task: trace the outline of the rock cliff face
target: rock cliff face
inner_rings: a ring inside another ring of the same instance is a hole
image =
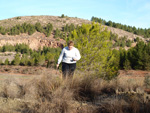
[[[23,43],[28,44],[31,49],[36,50],[40,47],[43,48],[45,46],[56,48],[58,47],[62,47],[65,42],[64,40],[60,39],[56,41],[53,37],[53,35],[52,35],[49,37],[44,37],[46,36],[42,33],[36,32],[34,34],[30,36],[27,34],[23,34],[14,36],[6,35],[0,35],[0,46],[2,46],[8,44],[14,45]]]

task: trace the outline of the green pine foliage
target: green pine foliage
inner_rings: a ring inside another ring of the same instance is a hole
[[[55,33],[55,37],[53,38],[58,38],[60,33],[60,30],[57,28],[56,27]]]
[[[36,30],[34,25],[30,25],[28,29],[28,34],[31,35],[36,31]]]
[[[140,41],[139,37],[136,37],[136,40],[134,41],[139,42]]]
[[[127,40],[126,45],[127,47],[131,47],[132,41],[131,40]]]
[[[149,61],[150,57],[150,42],[147,44],[146,45],[143,41],[139,41],[135,47],[133,47],[126,51],[127,50],[122,49],[118,50],[120,51],[120,61],[119,65],[120,69],[135,69],[146,70],[150,70],[150,59]]]
[[[1,26],[0,27],[0,33],[3,35],[7,34],[6,33],[6,29]]]
[[[50,53],[48,52],[45,57],[46,61],[48,61],[47,66],[47,67],[51,67],[54,63],[55,59],[54,61],[55,55],[54,53]]]
[[[65,17],[63,13],[61,16],[61,18],[64,18]]]
[[[98,75],[107,79],[109,79],[116,75],[117,69],[117,68],[113,66],[115,59],[112,53],[111,47],[111,42],[107,40],[111,39],[110,38],[110,32],[109,32],[101,26],[98,24],[93,23],[92,25],[90,24],[84,25],[86,24],[84,24],[76,30],[72,31],[72,33],[68,40],[70,40],[70,39],[74,41],[75,45],[79,50],[81,54],[82,58],[81,59],[79,64],[78,62],[78,69],[90,72],[96,75]]]
[[[75,28],[74,24],[71,23],[70,25],[66,24],[67,25],[63,27],[63,31],[66,32],[70,32],[74,30]]]
[[[50,53],[48,52],[45,57],[46,60],[52,62],[54,61],[55,54],[54,53]]]
[[[38,51],[34,51],[30,49],[28,45],[24,44],[17,44],[13,46],[9,44],[7,44],[1,47],[0,48],[0,52],[7,52],[5,51],[12,52],[17,52],[18,54],[17,53],[14,59],[11,63],[11,65],[15,65],[28,66],[40,65],[41,66],[45,64],[47,60],[48,63],[49,61],[49,67],[54,67],[54,63],[55,65],[57,61],[61,50],[60,48],[52,48],[44,46],[43,49],[39,48]],[[4,63],[4,64],[8,65],[7,59]],[[0,65],[1,64],[3,64],[1,59]]]
[[[111,33],[111,35],[110,40],[113,41],[114,41],[113,46],[114,47],[120,47],[124,48],[125,46],[130,47],[131,47],[132,41],[128,39],[127,41],[127,38],[125,36],[123,37],[118,38],[118,35],[114,34]]]
[[[24,44],[16,44],[15,47],[15,51],[17,52],[21,52],[19,53],[23,54],[26,53],[24,54],[28,54],[33,51],[29,48],[29,46],[28,45],[23,43]]]
[[[37,60],[36,64],[42,66],[45,62],[45,57],[43,53],[42,55],[38,55],[37,59],[35,60]]]
[[[14,51],[15,51],[15,47],[9,44],[5,44],[7,45],[2,46],[0,50],[2,52],[11,51],[9,52]]]
[[[29,59],[28,55],[24,54],[23,54],[20,61],[20,65],[25,66],[27,66],[29,61]]]
[[[36,31],[41,32],[43,32],[43,28],[41,24],[40,23],[36,23],[35,26]]]
[[[117,68],[118,69],[120,69],[119,64],[120,66],[120,51],[119,51],[115,49],[113,49],[112,52],[113,55],[115,59],[114,58],[113,66]]]
[[[29,33],[27,34],[31,35],[35,32],[37,31],[45,34],[47,37],[50,36],[51,32],[53,29],[53,28],[52,24],[49,23],[45,26],[47,27],[43,27],[38,21],[35,25],[24,23],[21,25],[19,24],[10,28],[7,28],[7,29],[3,27],[0,26],[0,34],[5,35],[5,34],[12,35],[20,35],[22,33]]]
[[[13,61],[12,61],[14,65],[19,65],[20,63],[20,56],[21,55],[17,54],[16,55]]]
[[[34,66],[35,64],[35,58],[32,58],[28,59],[28,66]]]
[[[49,37],[51,33],[51,32],[53,29],[53,27],[51,23],[48,23],[45,28],[45,32],[44,32],[47,37]]]
[[[9,62],[8,58],[7,58],[4,63],[5,65],[9,65]]]

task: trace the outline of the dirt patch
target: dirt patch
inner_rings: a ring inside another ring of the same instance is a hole
[[[123,76],[134,77],[144,77],[148,75],[150,75],[150,71],[134,70],[126,70],[128,71],[124,70],[119,70],[119,76]]]
[[[20,74],[25,75],[47,75],[52,74],[57,76],[61,74],[60,71],[50,68],[42,67],[38,66],[40,67],[36,66],[29,66],[31,67],[27,66],[12,66],[6,65],[8,66],[4,65],[0,65],[0,73],[3,74],[3,73],[10,74],[15,74],[16,75],[17,74],[22,75]]]

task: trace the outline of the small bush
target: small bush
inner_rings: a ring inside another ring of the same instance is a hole
[[[150,76],[145,76],[144,83],[146,88],[150,88]]]

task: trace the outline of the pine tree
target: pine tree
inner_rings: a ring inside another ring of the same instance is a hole
[[[44,54],[40,55],[40,53],[36,59],[35,58],[37,65],[43,65],[45,62],[45,58]]]
[[[28,66],[34,66],[35,64],[35,58],[30,58],[28,61]]]
[[[126,43],[126,45],[127,47],[131,47],[131,40],[128,40]]]
[[[127,70],[131,69],[130,62],[127,58],[126,58],[123,65],[125,65],[122,67],[126,70]]]
[[[63,13],[61,16],[61,18],[64,18],[65,17]]]
[[[20,55],[18,54],[16,54],[14,61],[14,65],[19,65],[20,63]]]
[[[4,63],[5,65],[9,65],[9,62],[8,58],[7,58]]]
[[[28,32],[29,35],[32,35],[35,31],[35,27],[32,25],[30,25]]]
[[[53,28],[52,24],[48,23],[45,29],[45,34],[48,38],[49,37]]]
[[[58,28],[55,30],[55,38],[58,38],[60,32]]]
[[[35,25],[35,29],[39,32],[43,32],[43,28],[40,23],[36,23]]]
[[[105,78],[109,79],[116,75],[116,70],[117,68],[112,65],[114,61],[114,56],[112,55],[111,44],[108,40],[110,39],[110,34],[108,31],[98,24],[93,23],[92,25],[86,24],[88,25],[83,24],[78,30],[74,30],[72,33],[72,36],[68,39],[74,40],[75,46],[76,47],[79,49],[82,57],[78,64],[77,68],[85,71],[94,72],[98,75],[101,76],[102,76]]]
[[[21,60],[20,61],[20,65],[27,66],[28,64],[28,56],[24,54],[23,53]]]

